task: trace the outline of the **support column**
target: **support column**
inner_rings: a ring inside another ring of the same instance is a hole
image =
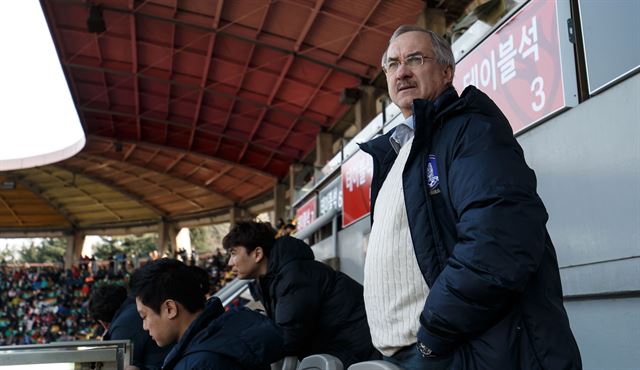
[[[178,231],[175,224],[169,224],[167,225],[168,237],[168,241],[169,241],[168,245],[171,257],[175,257],[176,256],[177,248],[177,237]]]
[[[333,134],[325,132],[319,132],[316,138],[316,158],[314,164],[315,168],[321,168],[332,158],[333,154]]]
[[[440,9],[430,8],[425,7],[423,11],[419,16],[416,24],[422,27],[433,31],[439,35],[442,36],[446,34],[446,19],[444,10]]]
[[[364,85],[359,87],[360,91],[361,91],[359,99],[354,106],[355,120],[355,124],[359,132],[364,127],[371,121],[374,119],[377,113],[376,109],[375,86]]]
[[[84,234],[75,230],[72,234],[66,236],[67,242],[67,247],[64,260],[64,265],[65,269],[70,269],[73,265],[77,265],[81,256],[85,238]]]
[[[177,249],[177,244],[176,240],[177,232],[175,225],[171,223],[167,222],[163,220],[158,225],[158,239],[157,248],[160,258],[166,253],[174,256]]]
[[[286,188],[284,184],[278,183],[274,187],[274,218],[275,224],[280,218],[286,221],[285,208],[285,194]]]
[[[290,165],[289,170],[289,185],[290,205],[293,206],[293,202],[295,201],[296,195],[296,177],[298,172],[302,169],[302,165],[299,163],[295,163]]]
[[[241,209],[235,206],[231,206],[229,210],[229,217],[230,229],[234,227],[235,226],[237,221],[241,218]]]
[[[166,248],[165,249],[167,238],[167,226],[166,222],[162,221],[158,224],[158,235],[157,250],[160,258],[161,257],[162,257],[165,252]]]

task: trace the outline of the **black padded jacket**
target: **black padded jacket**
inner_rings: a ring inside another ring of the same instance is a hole
[[[362,286],[344,273],[334,270],[327,265],[315,260],[312,250],[304,241],[288,236],[277,239],[269,255],[267,274],[251,285],[251,290],[257,300],[261,301],[270,317],[283,329],[286,355],[294,355],[301,358],[312,354],[325,353],[338,357],[346,368],[353,363],[376,358],[377,351],[373,347],[365,312]]]

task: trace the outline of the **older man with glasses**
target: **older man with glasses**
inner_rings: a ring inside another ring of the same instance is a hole
[[[372,226],[365,264],[364,290],[366,311],[374,345],[388,361],[408,369],[581,369],[580,355],[564,308],[556,254],[546,229],[547,212],[536,192],[536,175],[526,164],[522,149],[514,138],[509,122],[489,97],[470,85],[459,96],[452,84],[456,64],[449,43],[433,32],[414,26],[402,26],[393,33],[382,60],[391,100],[398,105],[406,120],[392,131],[360,146],[375,160],[371,194]]]

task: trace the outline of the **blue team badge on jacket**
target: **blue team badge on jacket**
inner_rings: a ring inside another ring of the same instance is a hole
[[[440,193],[439,184],[439,179],[437,165],[436,160],[436,156],[432,154],[428,155],[427,168],[427,184],[431,195]]]

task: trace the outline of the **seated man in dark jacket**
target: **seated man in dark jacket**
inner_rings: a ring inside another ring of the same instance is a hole
[[[257,279],[251,286],[253,296],[263,304],[269,317],[284,330],[285,354],[301,357],[319,353],[327,353],[338,357],[343,363],[345,368],[354,363],[375,358],[379,355],[373,347],[365,313],[362,286],[345,274],[315,260],[311,248],[301,240],[287,236],[275,239],[276,232],[268,223],[252,222],[239,222],[223,240],[223,245],[231,255],[229,264],[240,279]]]
[[[208,273],[199,268],[186,265],[179,261],[170,259],[161,259],[147,264],[135,273],[131,283],[138,312],[143,321],[144,328],[161,348],[177,342],[166,358],[163,366],[164,370],[178,369],[183,370],[200,369],[223,370],[268,370],[271,363],[283,357],[282,348],[283,341],[280,330],[267,318],[260,314],[246,309],[225,312],[219,299],[213,298],[206,303],[206,297],[209,287]]]
[[[141,370],[150,369],[160,369],[166,356],[172,347],[159,348],[143,328],[142,321],[137,311],[134,297],[127,297],[127,291],[124,286],[115,284],[105,284],[94,288],[88,306],[90,315],[96,320],[107,330],[102,340],[131,340],[133,347],[132,365]]]

